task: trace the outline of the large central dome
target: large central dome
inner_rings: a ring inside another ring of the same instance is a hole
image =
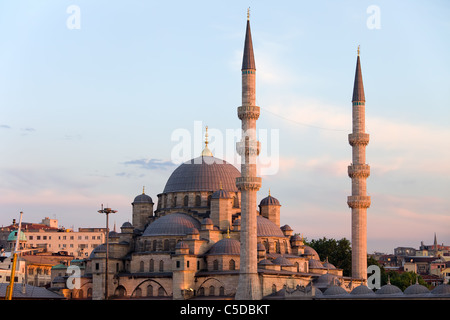
[[[168,180],[164,189],[163,193],[175,192],[198,191],[216,191],[221,188],[228,191],[237,192],[236,182],[236,178],[240,176],[239,170],[231,164],[221,159],[216,158],[212,156],[201,156],[190,160],[180,165],[171,175]]]

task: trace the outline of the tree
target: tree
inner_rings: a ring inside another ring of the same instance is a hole
[[[314,240],[314,239],[309,242],[304,241],[306,245],[308,245],[316,251],[322,260],[328,259],[328,261],[336,267],[343,270],[343,275],[348,277],[351,273],[351,248],[350,241],[345,238],[339,240],[331,239],[324,237],[322,239]]]

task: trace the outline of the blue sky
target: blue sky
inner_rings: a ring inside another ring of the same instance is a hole
[[[420,246],[420,240],[430,244],[436,231],[439,243],[450,244],[450,94],[448,77],[450,73],[450,5],[445,1],[278,1],[232,1],[222,2],[200,1],[54,1],[2,1],[0,8],[0,225],[7,225],[24,210],[24,221],[38,222],[47,215],[66,227],[103,226],[105,218],[96,212],[103,202],[119,211],[110,221],[118,226],[131,219],[131,202],[144,186],[155,201],[176,165],[172,163],[171,153],[177,143],[171,137],[176,130],[186,130],[194,135],[196,122],[209,126],[211,133],[241,128],[236,109],[241,103],[241,65],[247,7],[251,7],[251,24],[257,71],[257,103],[262,108],[258,128],[279,132],[279,171],[264,177],[259,200],[270,191],[282,204],[282,222],[308,238],[350,238],[350,211],[345,202],[352,189],[346,171],[352,156],[347,136],[351,131],[351,100],[357,46],[361,44],[361,61],[366,97],[366,129],[371,139],[367,149],[367,161],[372,170],[366,185],[373,201],[368,213],[368,250],[390,252],[397,246]],[[73,4],[80,9],[80,29],[69,29],[66,22],[72,15],[66,11]],[[370,29],[367,24],[374,12],[367,10],[373,4],[379,9],[379,29]]]

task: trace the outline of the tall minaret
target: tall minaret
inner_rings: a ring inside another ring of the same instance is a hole
[[[362,77],[359,52],[359,45],[358,52],[355,77],[352,102],[353,131],[349,136],[349,142],[352,147],[352,163],[348,168],[348,174],[352,181],[352,195],[348,197],[348,205],[352,211],[352,277],[355,278],[367,280],[367,210],[370,206],[371,200],[366,191],[366,180],[370,174],[370,166],[366,164],[366,158],[365,149],[369,141],[369,134],[365,133],[365,98]]]
[[[237,151],[241,157],[241,177],[236,178],[236,185],[241,193],[241,217],[240,246],[240,277],[235,299],[253,300],[262,298],[261,286],[257,270],[257,192],[261,186],[261,178],[257,176],[256,160],[259,153],[259,143],[256,139],[256,121],[259,117],[260,112],[260,108],[255,105],[255,74],[256,70],[255,65],[249,19],[249,12],[248,10],[246,32],[242,68],[242,106],[238,107],[238,116],[242,123],[242,137],[241,141],[237,143]]]

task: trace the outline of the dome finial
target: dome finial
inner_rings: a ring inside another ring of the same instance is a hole
[[[145,186],[143,186],[143,189],[142,194],[145,194]]]
[[[357,55],[360,56],[360,45],[358,45],[357,51]]]
[[[209,150],[208,145],[209,141],[208,143],[208,126],[206,126],[205,131],[206,131],[205,136],[205,147],[201,154],[201,156],[210,156],[212,157],[213,155],[211,151]]]
[[[247,12],[247,20],[251,19],[250,18],[250,7],[248,7]]]
[[[269,196],[271,196],[270,187],[269,189]]]

